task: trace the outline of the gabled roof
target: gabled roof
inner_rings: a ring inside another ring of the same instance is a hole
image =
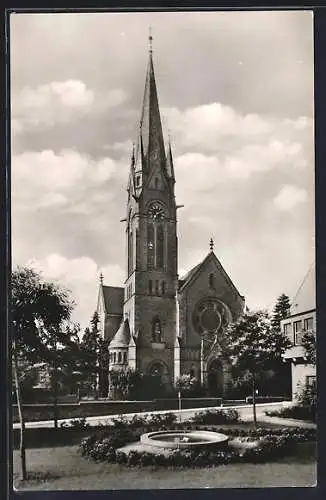
[[[130,331],[128,319],[124,319],[126,320],[122,321],[120,326],[118,330],[111,341],[109,345],[109,348],[114,348],[127,347],[129,346],[130,338]]]
[[[303,313],[303,312],[312,310],[316,308],[316,281],[315,264],[312,264],[306,275],[303,280],[292,302],[290,313],[293,315]]]
[[[213,251],[210,251],[204,259],[179,280],[179,292],[183,291],[196,277],[208,261],[208,260],[213,259],[217,267],[229,285],[240,298],[245,299],[239,292],[235,286],[220,262]]]
[[[105,312],[108,314],[122,315],[123,313],[124,292],[124,288],[120,287],[116,287],[101,285],[102,287],[103,296],[104,300]]]

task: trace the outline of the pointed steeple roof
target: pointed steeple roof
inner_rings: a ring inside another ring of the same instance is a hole
[[[111,341],[109,345],[109,348],[119,348],[128,347],[130,340],[130,331],[128,319],[126,319],[122,321],[118,330]]]
[[[175,181],[174,168],[173,161],[170,138],[169,140],[166,157],[166,168],[168,176],[174,183]]]
[[[149,56],[142,109],[140,125],[140,135],[146,167],[150,168],[152,161],[165,160],[165,154],[163,134],[156,85],[151,44],[152,38],[150,35],[149,39],[150,43]]]

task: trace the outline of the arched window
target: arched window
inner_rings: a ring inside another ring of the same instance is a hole
[[[113,355],[113,360],[115,364],[116,362],[116,352],[114,352]]]
[[[123,354],[123,363],[126,364],[127,362],[127,354],[125,351]]]
[[[129,277],[132,272],[133,262],[133,236],[132,231],[128,229],[128,275]]]
[[[156,280],[155,283],[155,291],[156,295],[159,295],[159,280]]]
[[[151,224],[149,224],[147,230],[147,250],[148,268],[152,269],[155,265],[155,251],[154,230],[154,226]]]
[[[118,355],[118,363],[121,363],[122,359],[121,353],[119,350]]]
[[[161,285],[162,295],[166,294],[165,293],[165,283],[163,280]]]
[[[156,253],[156,267],[158,268],[162,268],[163,266],[164,245],[164,232],[163,227],[164,226],[161,225],[157,226],[157,232]]]
[[[153,343],[159,343],[162,341],[162,337],[161,324],[160,320],[158,317],[154,317],[152,323],[152,339]]]
[[[155,189],[159,188],[158,187],[158,178],[155,178],[154,185],[155,183]]]
[[[214,288],[214,275],[215,274],[211,273],[209,275],[209,286],[210,288]]]

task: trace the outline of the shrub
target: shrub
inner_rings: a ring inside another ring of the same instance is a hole
[[[266,415],[271,416],[271,417],[276,416],[282,418],[291,418],[301,420],[305,420],[315,422],[316,420],[316,416],[314,408],[311,406],[296,405],[287,408],[283,408],[279,410],[266,412],[265,411]]]
[[[80,430],[80,431],[88,429],[91,426],[86,422],[86,418],[84,417],[82,417],[82,418],[70,420],[69,422],[64,422],[60,424],[60,427],[63,428],[71,428],[76,430]]]
[[[239,421],[239,414],[236,410],[233,409],[229,410],[209,410],[202,412],[197,413],[192,419],[192,422],[198,424],[213,424],[217,425],[231,423],[235,423]]]

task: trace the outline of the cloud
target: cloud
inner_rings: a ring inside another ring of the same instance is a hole
[[[52,82],[34,87],[26,86],[18,92],[14,92],[12,96],[12,128],[14,136],[26,130],[48,127],[77,120],[91,113],[101,112],[105,110],[119,106],[126,100],[126,93],[121,89],[112,89],[106,92],[104,96],[100,93],[88,88],[85,83],[79,80],[68,80]]]
[[[72,319],[80,323],[83,329],[88,324],[92,313],[96,310],[99,278],[100,271],[104,276],[104,282],[108,281],[111,286],[122,286],[124,276],[124,272],[119,265],[105,265],[100,269],[92,258],[85,256],[70,259],[60,254],[50,254],[39,260],[34,259],[28,260],[26,264],[41,272],[45,279],[56,282],[71,291],[71,296],[77,303]]]
[[[42,207],[62,207],[74,205],[82,195],[88,193],[83,202],[91,201],[91,189],[104,187],[113,177],[117,178],[126,172],[126,167],[108,157],[95,160],[89,156],[80,154],[76,151],[70,150],[63,150],[57,154],[50,150],[39,152],[26,152],[12,157],[12,193],[14,201],[19,207],[23,204],[25,209],[30,210]],[[101,193],[94,191],[94,203],[105,202]],[[108,192],[106,200],[110,196]]]
[[[176,108],[167,108],[161,111],[166,118],[163,122],[172,132],[173,140],[183,151],[190,148],[195,152],[198,148],[201,152],[222,154],[231,152],[235,146],[242,147],[247,144],[265,144],[269,141],[276,146],[280,142],[291,143],[303,132],[312,128],[313,122],[309,117],[300,117],[296,120],[280,118],[270,115],[260,115],[253,113],[243,114],[232,107],[216,102],[208,104],[187,109],[183,111]]]
[[[297,187],[293,185],[284,185],[278,194],[273,200],[274,204],[279,210],[291,212],[298,204],[305,202],[307,198],[307,194],[306,190]]]

